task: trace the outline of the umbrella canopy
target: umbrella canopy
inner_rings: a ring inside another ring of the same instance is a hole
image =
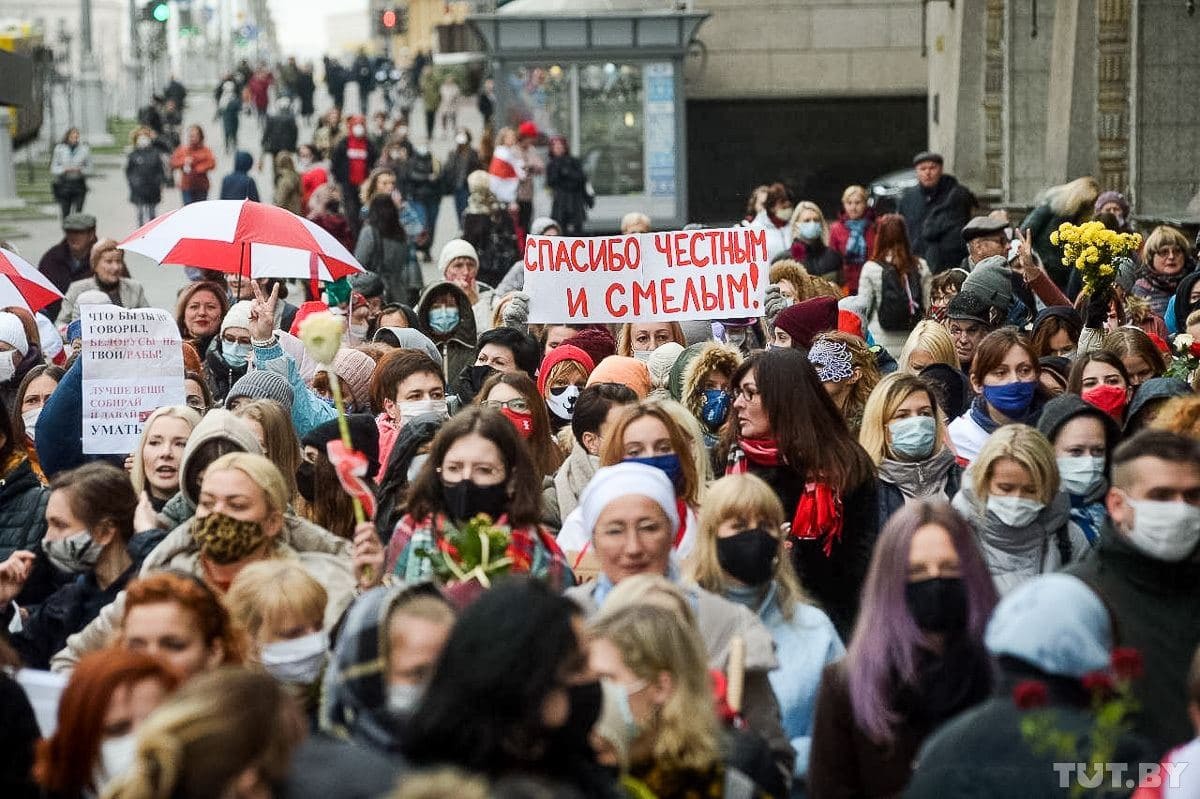
[[[0,248],[0,307],[15,306],[25,308],[34,313],[57,301],[62,299],[63,295],[50,280],[40,273],[37,268],[13,252]]]
[[[137,230],[118,245],[122,249],[141,254],[161,264],[176,264],[208,269],[255,278],[290,278],[332,281],[364,270],[351,253],[332,236],[319,226],[282,208],[246,200],[214,200],[193,203],[158,217]]]

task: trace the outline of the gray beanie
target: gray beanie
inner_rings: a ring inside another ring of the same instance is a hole
[[[266,399],[274,401],[282,406],[290,414],[294,399],[293,389],[285,378],[272,371],[260,369],[249,371],[233,384],[227,395],[225,402],[227,408],[237,398]]]
[[[961,292],[974,295],[988,305],[1006,313],[1012,302],[1012,291],[1011,274],[1004,256],[992,256],[982,261],[969,273],[962,286]]]

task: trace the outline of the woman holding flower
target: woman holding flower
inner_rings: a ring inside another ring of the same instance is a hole
[[[405,499],[407,512],[398,523],[386,551],[385,570],[408,582],[452,573],[451,579],[463,580],[455,571],[467,573],[479,565],[485,573],[494,573],[489,567],[529,573],[549,580],[555,587],[572,584],[574,578],[552,536],[539,527],[541,488],[527,447],[523,444],[513,424],[497,410],[473,405],[461,411],[446,422],[432,442],[428,459],[410,485]],[[474,528],[494,542],[507,544],[499,551],[482,553],[477,557],[458,551],[446,538],[483,513],[492,524]],[[505,566],[497,562],[511,559]]]

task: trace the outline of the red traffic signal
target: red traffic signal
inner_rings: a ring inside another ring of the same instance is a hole
[[[382,15],[382,23],[385,28],[391,29],[395,27],[397,23],[397,15],[395,9],[386,9]]]

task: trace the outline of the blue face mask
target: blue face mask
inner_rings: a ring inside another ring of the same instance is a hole
[[[681,463],[678,455],[672,453],[662,455],[646,457],[629,457],[624,459],[625,462],[641,463],[658,469],[665,473],[678,493],[683,479]]]
[[[429,315],[429,323],[431,328],[436,332],[442,334],[447,334],[453,330],[458,326],[460,319],[459,309],[456,307],[451,307],[441,306],[432,308]]]
[[[888,426],[890,431],[891,447],[901,458],[912,461],[924,460],[932,454],[935,440],[936,424],[933,417],[923,416],[914,416],[891,421]]]
[[[728,392],[718,389],[705,389],[704,394],[704,401],[700,414],[702,421],[712,430],[719,428],[726,419],[731,402],[731,396]]]
[[[236,368],[240,368],[246,365],[251,348],[249,344],[233,343],[223,340],[221,341],[221,352],[223,360],[231,367]]]
[[[808,240],[815,240],[819,238],[822,230],[821,223],[818,221],[801,222],[797,227],[797,231],[801,239]]]
[[[1004,384],[992,386],[984,385],[982,389],[983,397],[990,406],[1009,418],[1017,418],[1023,416],[1030,407],[1038,381],[1016,381]]]

